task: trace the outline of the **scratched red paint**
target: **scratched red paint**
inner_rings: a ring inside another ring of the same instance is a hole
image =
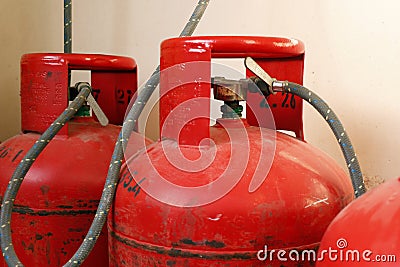
[[[199,105],[198,116],[192,120],[187,115],[194,110],[188,109],[173,113],[183,103],[201,97],[210,98],[210,65],[204,64],[210,62],[212,54],[221,57],[243,57],[250,55],[263,61],[263,67],[269,69],[269,65],[277,78],[302,80],[304,47],[300,42],[283,38],[241,37],[192,37],[167,40],[162,44],[160,93],[166,93],[160,100],[160,126],[162,140],[154,144],[145,151],[130,159],[124,167],[112,210],[108,218],[110,266],[195,266],[199,267],[230,266],[315,266],[314,262],[263,262],[257,260],[256,253],[267,245],[272,249],[311,249],[316,250],[326,228],[339,211],[353,199],[353,192],[350,180],[342,169],[333,159],[314,147],[302,141],[302,111],[294,109],[287,113],[285,109],[277,109],[275,116],[276,125],[296,132],[298,138],[290,137],[273,129],[259,128],[255,118],[266,114],[266,109],[253,110],[248,124],[245,120],[219,120],[217,125],[210,127],[209,106],[206,101]],[[214,189],[213,182],[224,177],[224,172],[232,170],[233,175],[224,178],[238,179],[238,183],[228,193],[213,201],[199,205]],[[183,187],[195,187],[208,186],[209,194],[185,195],[186,189],[169,188],[160,186],[150,195],[151,188],[156,187],[162,179]],[[188,168],[192,162],[206,155],[208,151],[215,152],[215,157],[211,163],[198,171]],[[267,170],[260,187],[253,192],[249,193],[249,187],[259,165]],[[182,165],[176,166],[167,155],[170,151],[179,151],[188,161]],[[271,170],[268,161],[259,161],[262,154],[271,156],[273,160]],[[207,137],[212,145],[202,147],[202,155],[198,146]],[[165,75],[164,70],[175,65],[179,66],[173,72]],[[188,63],[201,61],[196,69]],[[176,85],[175,90],[167,91],[171,84]],[[236,160],[238,164],[230,166],[230,161]],[[277,95],[278,103],[283,100]]]

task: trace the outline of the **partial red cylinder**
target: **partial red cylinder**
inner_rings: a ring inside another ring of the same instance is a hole
[[[61,266],[71,258],[82,242],[94,217],[104,184],[113,151],[128,102],[127,98],[120,98],[120,91],[136,93],[137,87],[137,68],[134,59],[124,57],[86,54],[27,54],[21,58],[21,101],[22,133],[3,142],[0,146],[0,192],[4,194],[10,178],[23,157],[53,120],[61,114],[68,105],[68,71],[76,69],[81,70],[90,70],[92,74],[92,83],[97,100],[112,124],[103,127],[92,117],[76,117],[66,124],[59,133],[46,147],[29,170],[15,200],[11,224],[13,244],[19,259],[27,266]],[[108,266],[107,248],[108,244],[106,229],[103,230],[94,249],[82,266]],[[148,141],[138,133],[133,133],[130,142],[130,149],[128,153],[134,153]],[[6,266],[5,260],[1,256],[0,265]]]
[[[390,267],[399,266],[400,258],[400,178],[390,180],[368,192],[350,204],[332,221],[323,237],[319,251],[320,260],[316,266],[320,267],[342,266],[347,267],[353,266],[362,267],[375,266]]]

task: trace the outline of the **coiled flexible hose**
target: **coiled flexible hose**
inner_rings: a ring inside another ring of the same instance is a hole
[[[87,234],[80,247],[68,262],[64,265],[65,267],[80,266],[87,257],[93,248],[107,218],[107,214],[111,206],[119,176],[123,158],[123,152],[127,145],[128,140],[145,105],[159,83],[160,75],[158,66],[148,81],[139,90],[139,94],[127,116],[117,140],[110,164],[104,188],[96,214],[91,226]],[[1,247],[3,252],[3,255],[8,265],[18,267],[24,266],[18,258],[13,247],[12,242],[10,225],[13,203],[24,177],[33,163],[35,158],[40,154],[47,144],[82,105],[90,92],[89,87],[87,90],[83,89],[67,109],[45,132],[38,141],[28,152],[19,165],[11,178],[3,199],[0,220]],[[210,0],[199,0],[197,5],[188,22],[179,36],[189,36],[193,33],[205,11],[208,5]]]
[[[340,146],[346,162],[347,166],[351,179],[354,191],[355,196],[358,197],[366,192],[366,188],[363,179],[360,166],[352,145],[350,140],[342,124],[332,109],[328,106],[326,102],[317,95],[310,90],[305,87],[295,83],[289,82],[284,82],[283,91],[287,93],[291,93],[300,97],[315,108],[326,121],[333,132]]]

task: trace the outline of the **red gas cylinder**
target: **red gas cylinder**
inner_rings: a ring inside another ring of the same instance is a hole
[[[114,204],[108,218],[110,266],[313,266],[315,261],[288,255],[291,250],[315,252],[326,228],[339,211],[353,199],[353,192],[350,180],[343,171],[330,157],[302,140],[302,103],[296,97],[290,107],[291,95],[273,95],[266,103],[264,97],[258,93],[247,92],[247,120],[225,116],[210,128],[211,57],[252,57],[278,79],[302,82],[304,47],[300,41],[282,38],[256,37],[190,37],[165,40],[161,45],[160,114],[161,140],[129,159],[123,169]],[[214,94],[236,100],[242,96],[229,94],[223,87],[217,93],[214,86]],[[276,128],[296,132],[297,138],[273,130],[272,114],[275,119]],[[223,114],[229,114],[223,105]]]
[[[317,265],[322,267],[329,266],[382,266],[386,267],[399,266],[400,258],[400,178],[390,180],[368,192],[364,195],[353,202],[340,212],[338,216],[332,221],[323,237],[319,251],[320,260]]]
[[[28,266],[61,266],[75,253],[88,230],[97,208],[113,150],[129,99],[128,95],[133,95],[137,88],[137,69],[135,61],[130,58],[113,56],[78,54],[27,54],[21,58],[21,103],[22,133],[0,144],[0,189],[3,194],[15,169],[25,154],[39,138],[41,133],[61,114],[68,105],[68,70],[91,70],[91,81],[94,96],[111,123],[104,128],[92,117],[76,117],[64,126],[59,133],[48,145],[36,160],[27,174],[15,201],[12,217],[11,227],[15,250],[21,261]],[[107,235],[104,229],[92,253],[82,266],[108,266],[107,245]],[[141,147],[144,140],[140,135],[133,133],[130,143],[132,149],[127,153],[133,153]],[[2,257],[0,266],[7,266]]]

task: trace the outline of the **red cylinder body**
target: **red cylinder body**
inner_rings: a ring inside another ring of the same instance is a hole
[[[27,174],[15,201],[11,222],[12,238],[17,255],[26,266],[62,266],[75,253],[86,234],[94,216],[101,195],[115,143],[118,135],[128,101],[118,102],[117,89],[134,93],[137,89],[136,64],[133,59],[113,56],[74,54],[31,54],[21,57],[21,93],[22,133],[0,144],[0,189],[3,194],[10,178],[23,157],[49,125],[68,106],[68,69],[92,70],[92,85],[95,90],[95,96],[112,124],[103,127],[92,117],[77,117],[68,122],[48,145],[36,160]],[[92,253],[82,266],[108,266],[106,229],[104,229]],[[133,147],[126,153],[133,153],[143,145],[144,138],[137,134],[133,133],[130,143]],[[1,257],[0,266],[6,266],[5,260]]]
[[[332,221],[323,237],[319,251],[321,261],[316,265],[323,267],[328,266],[382,266],[386,267],[399,266],[400,258],[400,178],[387,181],[383,184],[373,189],[350,204]],[[328,251],[332,251],[330,256]]]
[[[288,266],[314,266],[315,261],[298,259],[285,261],[265,255],[265,250],[282,250],[286,253],[295,249],[299,251],[310,250],[315,252],[327,226],[340,210],[352,200],[353,194],[350,180],[341,168],[327,155],[303,141],[301,109],[276,108],[273,112],[277,127],[294,131],[298,139],[260,125],[255,118],[268,113],[265,109],[252,109],[248,119],[220,119],[210,128],[209,112],[210,108],[210,66],[211,54],[223,57],[243,57],[250,55],[263,63],[263,68],[271,69],[275,78],[302,81],[304,47],[300,42],[283,38],[251,37],[195,37],[171,39],[163,42],[161,55],[160,106],[161,141],[149,146],[147,150],[129,159],[123,169],[114,204],[108,218],[110,266]],[[204,204],[206,199],[225,186],[218,182],[225,177],[227,182],[236,181],[226,192]],[[269,103],[281,103],[286,96],[276,95]],[[258,188],[252,187],[261,171],[264,175]],[[209,165],[198,160],[211,154]],[[188,160],[184,165],[177,165],[181,160]],[[194,193],[188,193],[187,188],[195,188]],[[196,100],[192,104],[184,105],[192,100]],[[196,118],[189,117],[195,112]]]

